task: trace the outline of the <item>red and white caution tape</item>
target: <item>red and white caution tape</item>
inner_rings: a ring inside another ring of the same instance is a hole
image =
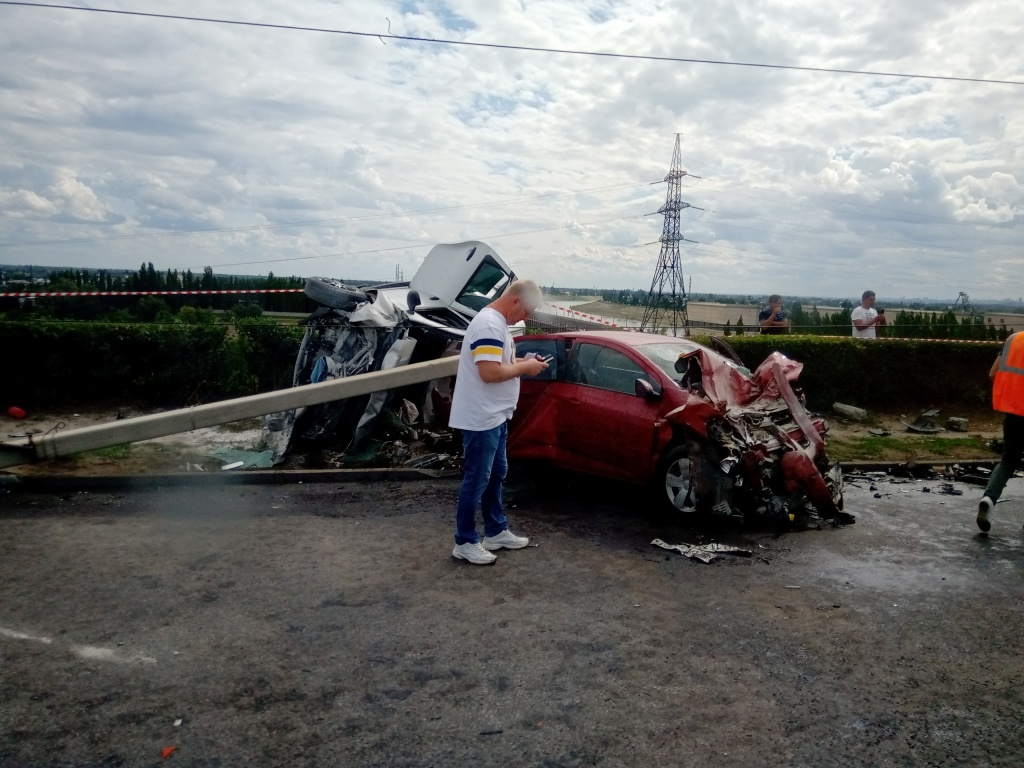
[[[0,297],[35,298],[102,296],[158,296],[181,295],[216,295],[239,294],[280,293],[301,293],[305,291],[300,288],[292,289],[244,289],[222,290],[191,290],[169,291],[123,291],[59,292],[34,292],[0,293]]]
[[[573,315],[582,319],[586,319],[593,322],[599,323],[613,327],[618,327],[618,324],[602,318],[580,312],[571,308],[558,305],[551,304],[556,310],[564,312],[568,315]]]

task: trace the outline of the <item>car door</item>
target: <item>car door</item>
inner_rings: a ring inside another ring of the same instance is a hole
[[[657,376],[625,349],[598,340],[578,341],[570,351],[564,382],[556,391],[559,399],[556,438],[564,462],[572,469],[634,482],[646,481],[655,440],[655,423],[658,412],[658,400],[637,396],[635,392],[635,379],[642,378],[660,387]]]
[[[531,353],[550,359],[547,369],[535,377],[521,377],[520,382],[520,397],[510,428],[508,443],[509,456],[518,459],[538,459],[558,461],[557,438],[558,396],[552,397],[552,391],[564,385],[557,380],[562,377],[566,364],[566,341],[562,338],[552,337],[528,338],[516,340],[516,355],[521,358]]]

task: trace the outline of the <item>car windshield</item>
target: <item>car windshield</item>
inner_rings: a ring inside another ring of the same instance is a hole
[[[698,349],[699,345],[689,342],[677,340],[641,345],[635,348],[676,382],[680,379],[680,375],[675,368],[675,363],[681,355],[686,354]],[[745,378],[750,379],[749,370],[736,364],[730,360],[725,359],[726,363]]]

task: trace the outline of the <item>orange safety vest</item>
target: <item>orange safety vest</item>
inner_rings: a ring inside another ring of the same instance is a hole
[[[1017,332],[1007,339],[1000,356],[993,389],[993,403],[995,411],[1024,416],[1024,332]]]

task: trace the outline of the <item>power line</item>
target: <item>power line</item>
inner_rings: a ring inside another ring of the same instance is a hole
[[[555,192],[532,196],[469,204],[355,217],[347,217],[263,225],[250,225],[238,227],[197,229],[195,230],[115,235],[87,238],[75,238],[41,241],[31,241],[0,243],[0,248],[62,245],[153,238],[260,231],[296,227],[358,222],[429,214],[513,204],[562,197],[569,197],[603,191],[648,186],[650,182],[633,183],[598,187],[570,192]]]
[[[694,188],[706,181],[716,184],[727,184],[748,189],[757,190],[762,189],[775,195],[785,194],[798,198],[812,200],[820,200],[844,206],[896,213],[902,215],[913,216],[940,221],[950,224],[970,226],[990,226],[989,222],[973,222],[963,221],[940,215],[894,208],[887,206],[873,205],[866,203],[859,203],[822,196],[790,193],[780,190],[705,178],[688,188]],[[791,202],[752,195],[721,188],[716,188],[711,191],[767,202],[793,206],[824,210],[835,211],[834,208],[797,202]],[[912,224],[923,223],[889,217],[881,216],[879,219]]]
[[[939,280],[910,272],[904,272],[887,268],[873,272],[872,279],[879,282],[889,279],[913,280],[915,283],[956,289],[963,285],[980,288],[991,288],[991,281],[981,282],[956,278],[956,284]],[[791,258],[779,258],[772,252],[753,249],[742,249],[731,246],[700,243],[687,252],[704,251],[713,256],[718,256],[712,251],[717,250],[733,251],[739,254],[758,254],[758,263],[777,264],[786,267],[798,266],[805,268],[809,263],[796,262]],[[829,271],[864,277],[864,271],[862,267],[847,262],[816,258],[809,265],[814,266],[827,266]]]
[[[121,10],[38,3],[14,2],[0,0],[0,5],[89,12],[170,20],[187,21],[289,31],[312,32],[399,41],[478,48],[609,58],[615,59],[697,64],[851,75],[979,83],[1024,86],[1024,82],[983,78],[833,68],[660,56],[552,48],[533,46],[476,42],[327,28],[255,22],[181,15],[163,14]]]
[[[425,243],[415,243],[387,248],[312,256],[288,257],[267,260],[239,262],[211,265],[218,268],[262,264],[284,263],[293,261],[332,258],[342,258],[355,255],[361,255],[430,247],[436,244],[432,241]],[[496,241],[504,238],[565,230],[565,224],[558,226],[500,234],[486,234],[478,236],[480,240]],[[591,226],[635,219],[643,219],[646,214],[587,222],[579,222],[580,226]]]
[[[953,258],[955,254],[974,255],[973,251],[903,238],[893,238],[880,236],[862,235],[851,233],[856,239],[852,241],[835,239],[808,234],[791,233],[787,237],[819,241],[836,245],[862,245],[862,241],[875,241],[906,246],[918,246],[925,251],[932,249],[953,252],[946,257]],[[769,234],[777,233],[777,229],[764,229],[736,224],[716,219],[714,223],[708,222],[711,226],[719,226]],[[807,229],[827,230],[827,228],[745,216],[744,219],[766,222]],[[727,212],[711,211],[715,213],[725,213],[729,215],[734,215]],[[919,248],[916,252],[922,252]]]

